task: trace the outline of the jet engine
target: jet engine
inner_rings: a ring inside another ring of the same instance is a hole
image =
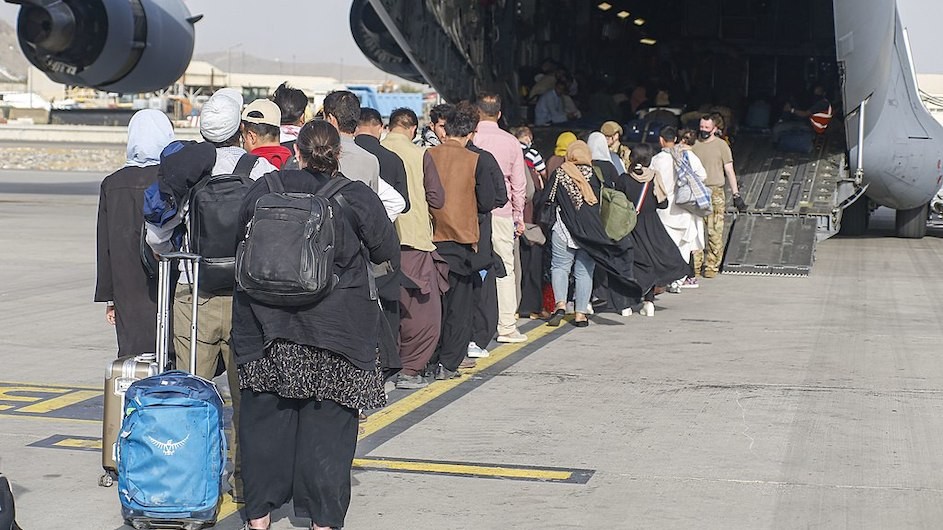
[[[18,41],[26,58],[53,81],[69,85],[87,86],[110,92],[131,93],[155,91],[173,84],[185,71],[191,59],[194,46],[194,24],[203,16],[191,16],[182,0],[5,0],[21,6],[17,22]]]

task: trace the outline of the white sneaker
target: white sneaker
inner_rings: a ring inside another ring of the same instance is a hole
[[[584,314],[590,315],[594,314],[594,308],[592,304],[593,303],[589,303]]]
[[[643,316],[653,317],[655,313],[655,307],[653,302],[645,301],[639,313],[639,314]]]
[[[674,294],[680,294],[681,290],[682,280],[676,280],[670,284],[667,288],[667,292]]]
[[[567,314],[573,314],[574,312],[575,306],[574,302],[571,301],[566,303],[565,312]]]
[[[621,316],[626,317],[630,317],[633,313],[632,309],[631,307],[627,307],[621,311]]]
[[[467,357],[472,358],[484,358],[489,357],[490,354],[488,350],[480,347],[474,342],[470,342],[468,346],[467,351]]]

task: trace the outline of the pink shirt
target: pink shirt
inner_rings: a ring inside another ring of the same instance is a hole
[[[476,146],[491,153],[497,161],[504,175],[509,199],[508,203],[504,206],[493,210],[494,214],[504,217],[511,218],[515,221],[522,221],[525,201],[526,181],[526,168],[520,143],[513,135],[499,128],[496,122],[481,120],[478,125],[473,141]]]

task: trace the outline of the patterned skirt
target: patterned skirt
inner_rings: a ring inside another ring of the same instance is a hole
[[[345,358],[330,351],[277,339],[267,348],[265,356],[239,367],[239,388],[262,392],[274,393],[284,398],[299,399],[331,400],[341,405],[356,409],[374,409],[384,407],[386,402],[383,378],[378,362],[373,371],[360,370]]]

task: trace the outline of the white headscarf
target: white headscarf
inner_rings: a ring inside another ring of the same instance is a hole
[[[128,129],[127,159],[126,166],[144,167],[159,164],[160,160],[160,155],[164,148],[175,139],[173,128],[171,122],[163,112],[155,109],[145,109],[134,114],[129,122]]]
[[[593,161],[603,161],[612,162],[606,139],[602,133],[597,131],[590,134],[587,140],[587,143],[590,149]]]
[[[626,173],[625,167],[618,154],[614,153],[609,150],[608,143],[605,136],[600,132],[594,132],[590,134],[587,142],[591,150],[593,160],[611,162],[615,168],[619,175]]]

